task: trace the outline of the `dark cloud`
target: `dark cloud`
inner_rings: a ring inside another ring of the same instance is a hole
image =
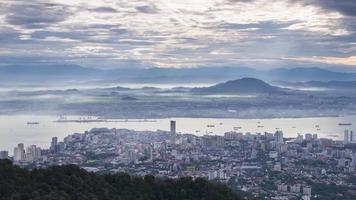
[[[144,13],[151,14],[156,13],[158,12],[158,8],[154,5],[145,5],[143,6],[138,6],[137,5],[136,10],[142,13]]]
[[[118,12],[117,10],[111,7],[96,7],[98,8],[88,9],[91,11],[105,13],[114,13]]]
[[[291,3],[301,3],[309,5],[315,5],[323,8],[329,10],[337,11],[345,15],[352,16],[356,16],[356,0],[285,0],[290,2]],[[227,2],[232,3],[242,2],[243,3],[253,2],[257,0],[227,0]]]
[[[67,6],[56,4],[43,4],[37,3],[39,4],[19,4],[11,5],[8,9],[6,17],[6,21],[10,24],[15,25],[19,25],[28,28],[40,28],[45,27],[58,22],[64,21],[72,14]]]
[[[285,28],[295,23],[298,23],[298,21],[281,22],[267,21],[266,22],[256,23],[245,24],[233,23],[224,23],[217,26],[217,28],[226,29],[236,29],[241,30],[255,28],[262,30],[270,30],[277,31],[283,28]]]
[[[344,14],[344,15],[355,16],[356,16],[356,1],[354,0],[299,0],[305,3],[310,4],[318,5],[325,9],[337,11]]]

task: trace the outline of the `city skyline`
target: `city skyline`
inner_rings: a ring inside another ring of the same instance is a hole
[[[83,133],[75,133],[68,135],[60,142],[57,137],[52,137],[49,149],[42,149],[31,144],[25,149],[24,143],[19,143],[14,149],[14,154],[13,158],[5,151],[0,151],[0,159],[13,159],[13,164],[27,168],[45,168],[55,165],[63,165],[74,164],[89,172],[111,173],[126,172],[137,176],[151,175],[173,179],[185,177],[200,178],[227,184],[235,191],[244,191],[245,197],[268,198],[296,198],[306,200],[317,198],[325,198],[327,193],[317,185],[332,184],[339,184],[339,181],[349,181],[344,175],[352,175],[356,170],[356,155],[352,150],[356,142],[353,131],[346,129],[344,141],[321,138],[316,134],[309,133],[301,134],[294,138],[285,138],[283,132],[278,130],[273,133],[244,133],[233,131],[218,135],[207,134],[202,136],[186,133],[176,133],[176,121],[169,121],[170,130],[142,131],[123,129],[94,128]],[[274,179],[273,184],[268,187],[262,186]],[[337,165],[331,164],[336,161]]]

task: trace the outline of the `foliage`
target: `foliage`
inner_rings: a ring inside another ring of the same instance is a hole
[[[58,200],[65,200],[69,199],[82,200],[180,200],[237,200],[242,199],[226,186],[221,184],[212,183],[200,178],[193,180],[192,178],[168,179],[160,179],[153,176],[137,177],[129,175],[125,173],[100,175],[94,173],[90,173],[74,165],[60,166],[55,166],[43,169],[34,169],[31,171],[13,165],[11,161],[7,160],[0,160],[0,200]]]

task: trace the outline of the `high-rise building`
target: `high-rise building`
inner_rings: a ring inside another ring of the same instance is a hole
[[[276,131],[275,134],[275,140],[277,144],[283,144],[284,143],[283,136],[283,132],[281,131]]]
[[[224,148],[225,142],[224,137],[222,136],[216,136],[206,135],[202,137],[202,145],[204,148],[211,149],[219,149]]]
[[[318,135],[317,134],[313,134],[313,140],[317,140],[318,139]]]
[[[150,161],[154,160],[153,159],[153,149],[152,145],[148,145],[144,150],[145,157]]]
[[[133,150],[129,150],[128,153],[128,159],[129,163],[134,163],[136,160],[136,152]]]
[[[302,143],[303,141],[303,135],[299,134],[298,134],[297,138],[295,140],[296,143]]]
[[[311,133],[307,133],[306,135],[305,133],[305,140],[310,141],[314,138],[313,137]]]
[[[52,139],[50,149],[52,153],[57,153],[58,149],[58,138],[56,137],[52,137]]]
[[[177,134],[176,133],[176,121],[172,120],[170,122],[170,133],[173,135]]]
[[[24,145],[25,144],[22,143],[18,144],[18,146],[14,148],[14,161],[21,161],[25,160],[25,152]]]
[[[348,144],[349,142],[349,132],[350,131],[346,130],[344,132],[344,144]]]
[[[35,161],[39,159],[40,159],[41,155],[41,148],[37,147],[35,146],[37,145],[32,145],[28,147],[27,146],[26,153],[26,160],[30,162]]]
[[[353,131],[346,129],[344,132],[344,144],[352,143],[356,143],[356,138],[354,138],[354,135]]]
[[[170,127],[171,139],[171,143],[174,144],[176,143],[176,121],[171,120],[170,123]]]

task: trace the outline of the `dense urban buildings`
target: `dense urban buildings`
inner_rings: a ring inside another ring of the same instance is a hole
[[[176,121],[170,121],[170,131],[138,131],[123,129],[96,128],[82,133],[75,133],[64,138],[61,142],[57,137],[53,137],[48,150],[42,150],[33,144],[26,148],[21,142],[14,150],[13,160],[15,164],[29,168],[56,165],[76,164],[88,171],[102,173],[126,172],[135,175],[153,175],[159,177],[176,178],[189,176],[195,178],[201,177],[209,180],[222,182],[227,184],[233,189],[248,196],[261,198],[276,199],[323,199],[331,190],[335,190],[334,194],[355,197],[356,193],[354,182],[350,178],[356,176],[356,146],[353,146],[353,132],[345,129],[345,141],[335,141],[330,139],[318,138],[317,134],[306,133],[295,138],[284,138],[282,130],[278,130],[274,133],[253,133],[227,132],[222,136],[208,134],[203,136],[198,136],[191,134],[177,134],[176,129]],[[0,151],[0,158],[8,158],[8,152]],[[349,192],[338,193],[339,188]]]

